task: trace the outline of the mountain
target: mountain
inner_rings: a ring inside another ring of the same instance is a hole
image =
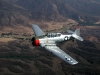
[[[43,1],[39,0],[17,0],[15,3],[19,5],[32,12],[32,16],[34,19],[38,19],[53,20],[60,20],[58,19],[62,20],[60,19],[70,18],[76,20],[84,19],[82,20],[86,21],[84,20],[89,21],[98,21],[99,18],[100,20],[100,7],[99,9],[100,5],[100,1],[98,0],[87,0],[89,1],[85,0],[41,0]]]
[[[60,12],[61,10],[64,6],[62,2],[58,0],[59,1],[48,0],[50,1],[46,0],[43,1],[39,0],[35,1],[37,0],[28,0],[22,1],[24,0],[18,0],[18,1],[14,3],[19,4],[17,5],[21,6],[26,9],[30,11],[31,11],[32,17],[33,19],[37,19],[38,21],[38,19],[42,20],[40,19],[48,21],[53,20],[57,21],[58,20],[63,20],[67,17],[65,17],[59,14],[62,14]],[[63,12],[66,13],[64,12],[68,10],[69,9],[64,8],[67,9]],[[69,13],[68,11],[67,13]],[[60,7],[61,6],[63,7]]]
[[[0,0],[0,22],[1,26],[4,25],[9,25],[22,24],[26,21],[25,20],[29,18],[29,12],[23,8],[19,6],[9,2],[6,0]]]
[[[85,22],[85,21],[94,22],[92,23],[99,21],[100,19],[100,1],[98,0],[72,0],[74,1],[70,0],[0,0],[0,24],[3,25],[8,25],[23,24],[23,25],[28,24],[30,20],[32,21],[36,20],[34,21],[54,21],[59,22],[63,21],[62,22],[67,20],[68,19],[72,19],[78,22],[80,21]]]
[[[1,42],[0,40],[0,74],[3,75],[100,75],[100,40],[99,36],[100,38],[99,32],[100,34],[100,28],[98,29],[94,27],[92,33],[91,31],[91,27],[84,27],[80,30],[83,31],[82,35],[90,35],[92,36],[87,36],[83,37],[84,39],[84,41],[83,42],[77,41],[71,42],[73,41],[67,41],[64,43],[59,44],[59,47],[67,53],[72,57],[78,61],[79,63],[75,65],[70,65],[64,61],[57,57],[52,54],[43,48],[39,47],[36,47],[32,46],[30,40],[26,40],[22,39],[23,40],[17,40],[6,42]],[[99,40],[95,40],[94,37],[97,38],[99,38]],[[86,31],[87,29],[87,33],[85,33]],[[26,37],[29,38],[29,36]],[[96,33],[97,32],[99,33]],[[88,39],[85,39],[86,38]]]

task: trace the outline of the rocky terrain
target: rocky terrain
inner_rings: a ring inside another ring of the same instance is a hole
[[[32,46],[31,41],[28,39],[17,39],[5,42],[0,42],[0,74],[3,75],[37,75],[71,75],[99,75],[100,73],[100,42],[99,33],[95,33],[100,31],[98,30],[94,31],[93,30],[91,34],[91,28],[94,29],[94,27],[88,26],[85,27],[81,27],[81,32],[84,32],[84,33],[81,33],[81,35],[84,39],[84,41],[83,42],[77,41],[73,42],[71,41],[60,44],[58,44],[59,47],[75,59],[79,62],[77,65],[72,66],[63,61],[50,53],[43,48],[39,47],[36,47]],[[77,27],[73,27],[71,29],[73,30]],[[87,32],[86,34],[85,31]],[[87,29],[88,27],[88,31]]]
[[[89,1],[85,0],[84,1],[82,0],[72,0],[74,1],[68,0],[43,0],[45,1],[37,0],[38,1],[34,0],[0,0],[0,24],[4,26],[5,25],[9,25],[7,26],[14,25],[28,25],[34,22],[35,21],[39,21],[37,22],[43,21],[45,22],[50,21],[54,21],[59,22],[59,21],[63,22],[67,22],[67,19],[72,19],[78,22],[82,21],[83,22],[90,22],[94,23],[99,21],[100,19],[100,10],[99,12],[100,8],[99,9],[100,5],[100,1],[98,0],[87,0]]]
[[[68,0],[48,0],[50,1],[46,0],[42,0],[44,1],[39,0],[35,1],[36,0],[23,0],[25,1],[21,0],[18,0],[14,3],[18,5],[19,5],[32,12],[32,18],[37,19],[41,19],[41,18],[48,21],[53,20],[59,21],[60,20],[66,20],[64,19],[69,18],[79,21],[83,21],[81,20],[86,21],[92,21],[94,22],[98,20],[100,16],[100,10],[99,12],[100,8],[99,9],[100,5],[100,1],[92,0],[87,0],[89,1],[85,0],[72,0],[74,1]]]

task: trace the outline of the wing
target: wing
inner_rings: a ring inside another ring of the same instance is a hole
[[[33,24],[32,23],[32,28],[34,32],[35,36],[41,36],[46,34],[37,26],[39,25]]]
[[[45,50],[46,49],[50,52],[52,53],[63,60],[72,65],[79,63],[78,62],[67,54],[58,47],[56,45],[54,46],[45,46]]]

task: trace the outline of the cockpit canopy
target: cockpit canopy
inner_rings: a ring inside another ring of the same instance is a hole
[[[50,37],[48,38],[53,37],[60,37],[61,35],[61,33],[47,33],[47,37]]]

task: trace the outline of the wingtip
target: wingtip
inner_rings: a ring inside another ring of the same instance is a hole
[[[72,63],[71,64],[71,65],[75,65],[79,63],[77,61]]]

